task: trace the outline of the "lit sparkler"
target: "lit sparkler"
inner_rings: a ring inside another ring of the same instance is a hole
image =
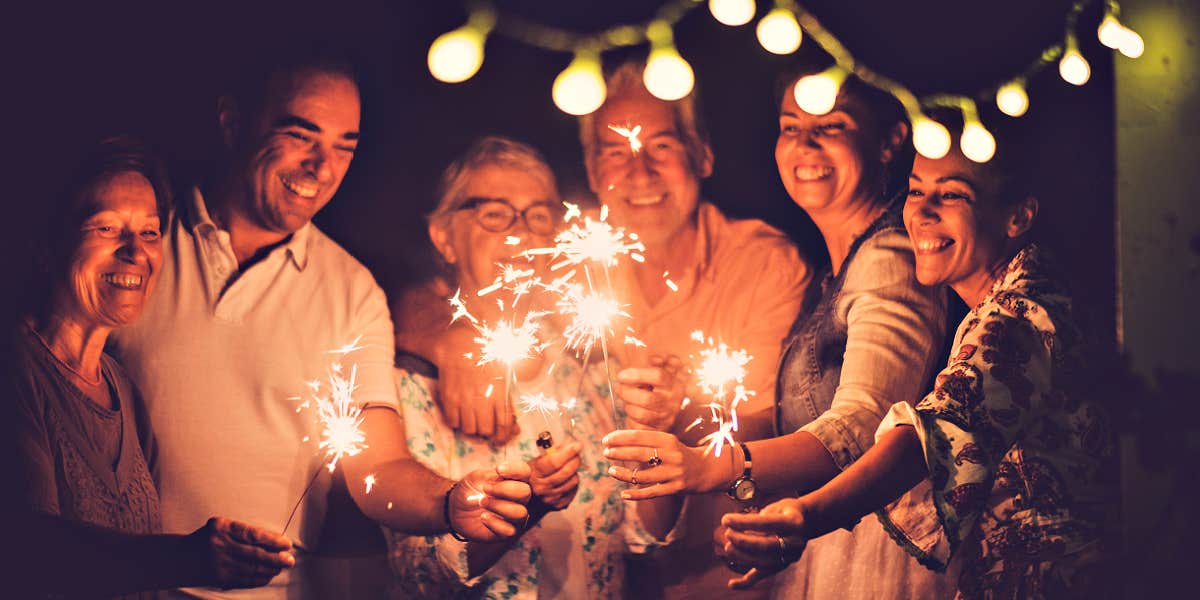
[[[707,338],[698,329],[691,334],[692,339],[709,345],[699,353],[699,364],[694,370],[697,386],[701,392],[712,397],[712,401],[705,405],[710,409],[712,422],[717,424],[717,429],[700,440],[707,445],[705,452],[719,457],[725,443],[734,444],[733,433],[738,430],[737,407],[756,393],[745,388],[743,381],[747,373],[746,365],[753,358],[743,349],[732,349],[724,343],[714,343],[711,337]],[[688,428],[699,424],[699,419]]]

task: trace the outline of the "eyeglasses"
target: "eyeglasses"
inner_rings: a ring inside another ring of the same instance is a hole
[[[518,217],[522,218],[530,232],[537,235],[552,235],[555,231],[557,223],[563,212],[559,204],[548,202],[541,202],[533,204],[519,211],[508,202],[502,199],[481,198],[473,197],[466,200],[457,210],[475,210],[476,221],[487,231],[501,233],[508,231],[516,224]]]

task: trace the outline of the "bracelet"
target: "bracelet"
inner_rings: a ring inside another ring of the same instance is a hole
[[[451,495],[461,482],[455,481],[452,485],[446,492],[444,496],[443,507],[443,514],[447,529],[452,538],[458,541],[465,542],[469,540],[455,529],[451,521],[450,510]]]

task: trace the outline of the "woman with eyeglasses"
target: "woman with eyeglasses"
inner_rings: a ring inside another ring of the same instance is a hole
[[[608,476],[598,440],[614,428],[604,371],[596,365],[587,370],[555,344],[547,347],[542,356],[516,364],[514,389],[508,389],[516,415],[496,414],[497,422],[515,419],[517,434],[506,442],[489,441],[452,429],[442,408],[435,400],[437,368],[412,354],[398,353],[396,374],[410,448],[416,458],[444,476],[454,476],[506,460],[527,460],[533,470],[529,522],[523,534],[507,542],[487,544],[462,542],[451,535],[407,537],[389,532],[394,597],[530,597],[595,598],[619,597],[622,591],[624,538],[620,535],[624,512],[617,482]],[[523,249],[550,246],[564,215],[553,174],[536,149],[498,136],[479,140],[444,172],[439,204],[429,218],[429,236],[446,268],[430,287],[447,300],[458,291],[471,315],[484,324],[524,316],[529,311],[553,309],[553,299],[540,298],[536,291],[520,298],[512,310],[513,297],[500,291],[478,296],[506,267],[544,269],[545,265],[517,256]],[[576,397],[570,425],[560,415],[522,410],[520,397],[537,394],[562,402]],[[498,368],[492,393],[502,398],[506,373]],[[554,328],[549,315],[541,321],[543,330]]]

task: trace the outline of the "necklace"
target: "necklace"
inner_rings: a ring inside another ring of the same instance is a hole
[[[94,388],[99,388],[103,382],[102,374],[97,370],[95,379],[90,379],[63,360],[55,353],[48,343],[36,329],[30,324],[28,324],[29,329],[34,335],[55,361],[56,365],[77,377],[83,383]]]

